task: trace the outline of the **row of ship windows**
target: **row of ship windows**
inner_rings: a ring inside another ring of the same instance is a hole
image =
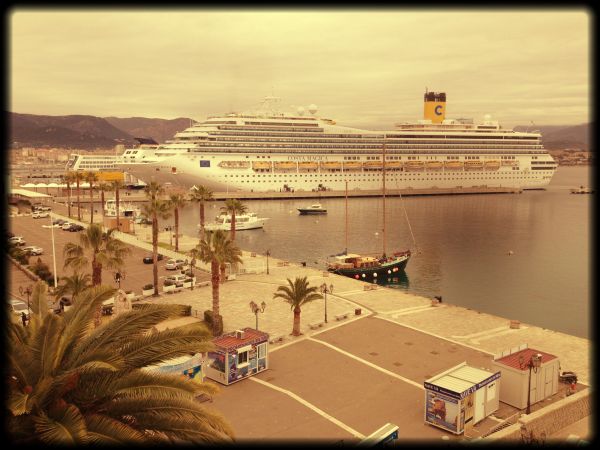
[[[259,145],[254,143],[245,143],[241,142],[233,143],[219,142],[216,140],[210,141],[196,142],[204,147],[243,147],[266,148],[349,148],[383,149],[381,145],[373,144],[358,144],[353,141],[329,143],[335,145],[329,145],[321,143],[312,143],[311,145],[279,142],[271,143],[263,143]],[[444,143],[421,141],[415,141],[413,142],[406,141],[398,143],[387,144],[385,149],[418,148],[477,148],[481,147],[490,148],[509,148],[522,148],[526,149],[531,148],[543,148],[542,144],[536,143],[527,144],[521,143],[492,143],[474,143],[468,142],[462,143]]]
[[[254,142],[271,142],[276,141],[297,143],[295,142],[314,143],[340,143],[356,143],[375,144],[380,146],[384,143],[380,139],[378,140],[355,137],[349,140],[339,140],[340,138],[333,139],[328,136],[325,138],[313,138],[305,139],[283,138],[279,136],[271,136],[268,138],[254,138],[246,136],[234,137],[212,136],[207,139],[211,141]],[[449,140],[453,144],[468,144],[481,142],[482,143],[490,142],[490,140],[481,141],[481,137],[466,138],[462,137],[458,140],[450,140],[442,138],[434,140],[425,140],[421,137],[415,135],[414,139],[406,140],[387,140],[386,145],[418,143],[431,144],[439,144]],[[525,145],[539,144],[540,140],[537,138],[522,143],[519,138],[512,138],[494,137],[495,141]],[[188,141],[192,140],[198,136],[186,137],[182,136],[178,139]],[[486,138],[492,139],[490,136]]]
[[[494,155],[499,155],[499,153],[514,155],[522,155],[522,156],[539,154],[537,155],[547,155],[548,153],[543,150],[522,150],[518,152],[506,151],[500,152],[497,150],[476,150],[462,149],[461,153],[469,154],[470,153]],[[353,150],[345,150],[342,152],[330,151],[320,151],[316,149],[312,151],[308,150],[303,151],[290,149],[284,153],[291,153],[314,154],[318,155],[323,154],[331,155],[343,153],[359,154],[363,155],[368,152]],[[442,150],[425,150],[419,149],[418,154],[434,154],[443,155],[449,152]],[[402,150],[390,151],[390,153],[398,154],[414,154],[415,150]],[[257,149],[255,153],[272,153],[279,154],[280,152],[267,149],[261,150]],[[219,153],[240,153],[239,151],[235,150],[222,149]],[[188,149],[188,153],[198,153],[204,149],[193,150]],[[252,149],[245,149],[246,152],[253,152]],[[250,158],[250,155],[245,155],[246,158]],[[205,155],[200,155],[201,159]],[[206,157],[210,157],[212,155],[206,155]],[[266,157],[271,158],[268,154]],[[536,158],[535,156],[531,158]]]
[[[254,147],[252,148],[244,148],[244,151],[269,152],[291,152],[308,153],[312,150],[313,153],[333,153],[332,151],[324,149],[336,149],[343,153],[348,153],[355,149],[376,150],[381,150],[381,147],[373,146],[352,145],[344,146],[332,146],[326,145],[312,146],[298,145],[294,146],[278,145],[270,145],[261,147],[257,147],[252,145],[202,144],[201,148],[194,149],[195,152],[202,151],[233,152],[238,152],[240,147]],[[388,146],[386,150],[391,153],[414,153],[415,150],[434,149],[461,151],[465,152],[470,151],[480,153],[485,151],[481,146],[451,145],[426,145],[414,144],[416,145],[396,146]],[[497,145],[486,145],[484,149],[511,150],[523,150],[523,152],[531,152],[531,150],[543,150],[543,146],[519,146]],[[225,147],[232,147],[237,150],[231,150]],[[543,151],[535,153],[547,153]]]
[[[262,177],[271,179],[272,178],[281,177],[285,178],[292,177],[314,177],[322,180],[327,178],[327,176],[334,177],[334,175],[330,174],[319,175],[285,174],[276,174],[272,175],[223,175],[223,177],[228,178],[260,178]],[[356,174],[348,173],[342,177],[346,178],[345,177],[349,176],[355,178],[365,176],[361,174]],[[452,171],[452,176],[456,176],[463,175]],[[414,172],[412,173],[406,173],[408,177],[415,174]],[[368,180],[379,180],[382,178],[377,176],[377,178]],[[393,174],[392,178],[396,178],[398,174]],[[471,175],[470,173],[462,172],[466,175]],[[335,174],[335,178],[338,178],[337,174]],[[514,178],[514,176],[510,176],[509,178]],[[490,178],[489,174],[486,178]],[[482,177],[479,174],[478,177]],[[507,177],[499,177],[501,178],[505,178]]]
[[[447,177],[445,178],[427,178],[423,179],[413,178],[407,178],[402,180],[403,182],[408,181],[436,181],[457,180],[461,181],[468,180],[479,180],[483,177],[456,178],[452,177]],[[486,180],[497,180],[508,179],[512,180],[516,179],[537,178],[531,175],[527,176],[501,177],[485,177]],[[241,180],[240,183],[269,183],[283,180]],[[381,180],[375,179],[357,179],[352,181],[369,181],[378,182]],[[319,181],[318,179],[313,181]]]

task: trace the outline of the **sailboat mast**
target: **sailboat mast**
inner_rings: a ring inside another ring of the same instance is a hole
[[[383,152],[382,175],[382,184],[383,214],[383,255],[386,255],[386,186],[385,181],[386,183],[386,146],[385,137],[384,135],[383,145],[383,149],[382,154]]]
[[[345,249],[344,253],[347,254],[348,248],[348,181],[346,181],[345,184]]]

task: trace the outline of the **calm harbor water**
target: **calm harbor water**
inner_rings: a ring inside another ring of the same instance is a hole
[[[591,185],[590,167],[560,167],[546,191],[526,191],[522,194],[499,194],[387,198],[386,236],[388,253],[410,248],[413,254],[403,277],[393,282],[390,286],[427,297],[442,295],[445,302],[586,338],[590,335],[591,297],[590,211],[593,195],[571,195],[570,188]],[[296,208],[310,205],[311,200],[277,200],[244,202],[251,211],[270,218],[264,229],[236,232],[236,243],[245,250],[263,253],[269,249],[273,257],[298,262],[305,261],[309,267],[324,267],[328,256],[341,252],[345,246],[345,199],[322,199],[321,204],[328,209],[328,214],[321,216],[299,216]],[[348,203],[348,252],[381,253],[383,249],[383,208],[381,198],[349,198]],[[198,206],[189,206],[181,213],[182,233],[192,236],[197,233]],[[207,206],[207,220],[213,220],[223,202]]]

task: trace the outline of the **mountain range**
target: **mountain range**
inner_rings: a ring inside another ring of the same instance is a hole
[[[13,148],[30,147],[56,147],[78,149],[113,149],[118,143],[129,147],[136,144],[135,137],[151,138],[160,143],[172,138],[176,132],[181,131],[190,126],[192,119],[188,118],[167,119],[135,117],[131,118],[99,117],[88,115],[49,116],[8,112],[10,142]],[[558,125],[548,126],[516,126],[515,131],[540,130],[545,147],[550,150],[573,148],[589,150],[589,130],[592,123],[586,124],[563,126]]]

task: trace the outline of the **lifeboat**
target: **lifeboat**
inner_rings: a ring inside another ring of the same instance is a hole
[[[298,162],[298,169],[304,170],[311,169],[317,169],[318,167],[318,163],[314,162]]]
[[[490,161],[485,161],[485,163],[484,165],[486,170],[498,170],[500,167],[500,161],[496,160],[488,160]]]
[[[429,161],[425,163],[425,165],[427,170],[441,170],[443,166],[442,162],[440,161]]]
[[[465,164],[465,170],[479,170],[483,168],[483,161],[465,161],[464,166]]]
[[[516,160],[502,160],[501,163],[502,166],[508,166],[512,167],[520,165],[518,164],[520,163]]]
[[[271,168],[271,162],[260,161],[259,163],[258,161],[252,163],[252,168],[255,170],[270,170]]]
[[[403,167],[403,163],[399,161],[386,161],[386,165],[385,163],[386,169],[398,169]]]
[[[283,161],[285,162],[274,162],[274,168],[280,170],[285,170],[296,169],[297,165],[295,162]]]
[[[233,169],[246,169],[250,167],[250,162],[248,161],[222,161],[217,165],[222,168]]]
[[[363,164],[364,169],[382,169],[383,167],[383,163],[380,161],[368,161]],[[386,166],[387,168],[387,164],[386,162]]]
[[[330,170],[334,170],[341,169],[342,167],[342,163],[340,162],[321,162],[320,164],[322,169]]]
[[[423,170],[425,166],[423,161],[409,161],[404,164],[404,169],[407,171],[418,171]]]
[[[343,167],[345,171],[352,170],[361,170],[362,168],[362,163],[360,162],[344,162],[343,165]]]
[[[445,160],[444,165],[445,170],[462,170],[463,168],[463,162],[457,161],[446,161]]]

